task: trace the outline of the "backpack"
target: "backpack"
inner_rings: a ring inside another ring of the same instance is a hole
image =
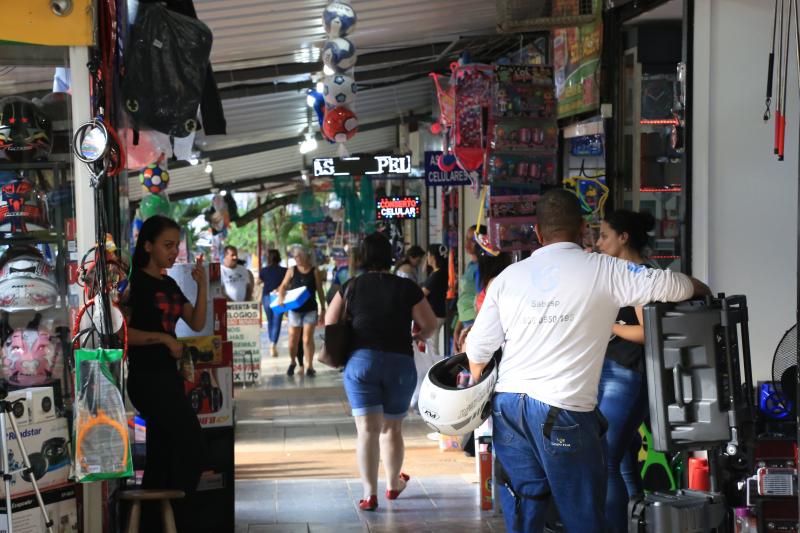
[[[197,114],[206,80],[212,43],[212,34],[210,29],[200,21],[169,10],[161,4],[142,3],[135,23],[132,28],[124,75],[122,79],[122,91],[126,108],[137,128],[144,126],[177,137],[184,137],[199,129]]]

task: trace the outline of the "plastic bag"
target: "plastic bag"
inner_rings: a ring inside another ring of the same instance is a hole
[[[440,356],[436,352],[435,348],[429,339],[425,341],[425,351],[420,350],[419,346],[420,342],[413,342],[414,360],[417,372],[417,382],[415,390],[412,396],[410,407],[412,409],[416,409],[421,385],[428,372],[433,365],[440,360]]]
[[[197,114],[206,80],[212,43],[212,34],[209,28],[200,21],[169,10],[159,4],[142,4],[132,31],[126,59],[126,71],[122,81],[122,90],[127,110],[138,126],[146,125],[155,130],[178,137],[185,137],[198,129]]]
[[[79,349],[75,351],[76,373],[76,401],[74,410],[75,458],[76,479],[81,482],[90,482],[106,479],[128,477],[133,475],[130,443],[123,400],[118,386],[111,372],[109,365],[122,359],[123,351],[116,349],[99,349],[95,350]]]

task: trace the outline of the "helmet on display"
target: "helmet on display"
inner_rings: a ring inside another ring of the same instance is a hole
[[[0,310],[9,312],[24,311],[40,311],[54,307],[58,299],[58,290],[53,269],[46,261],[42,253],[33,246],[14,246],[6,251],[0,258]]]
[[[457,388],[458,375],[464,370],[469,370],[467,355],[462,353],[440,361],[432,366],[421,384],[418,402],[418,407],[424,422],[439,433],[453,436],[466,434],[476,429],[488,418],[491,410],[491,399],[498,376],[496,359],[492,358],[477,383],[466,388]]]
[[[2,352],[4,372],[10,383],[17,386],[27,387],[43,385],[51,380],[56,358],[56,346],[51,341],[51,336],[49,332],[43,329],[16,329],[6,340],[3,346]]]
[[[351,77],[345,74],[336,74],[331,76],[326,77],[323,84],[324,88],[323,93],[326,104],[332,107],[344,105],[347,105],[353,102],[357,89],[356,81]]]
[[[139,179],[146,191],[155,194],[162,192],[167,188],[170,176],[168,172],[164,170],[157,164],[150,164],[140,172]]]
[[[352,42],[344,38],[335,38],[325,42],[322,52],[322,60],[324,65],[336,72],[343,72],[355,66],[357,56],[355,47]]]
[[[39,106],[27,99],[20,97],[8,97],[0,100],[0,150],[4,151],[9,160],[16,162],[27,161],[46,158],[51,153],[53,132],[51,121]]]
[[[326,34],[332,37],[343,37],[355,31],[357,20],[357,15],[351,6],[341,1],[333,1],[327,6],[323,12],[323,22]]]
[[[351,138],[356,134],[358,126],[358,120],[353,111],[348,108],[343,106],[339,106],[328,110],[325,114],[322,130],[327,139],[337,142],[344,142]]]
[[[33,182],[26,179],[15,178],[0,185],[0,231],[15,233],[23,233],[33,230],[49,230],[47,202],[44,195],[36,187]]]

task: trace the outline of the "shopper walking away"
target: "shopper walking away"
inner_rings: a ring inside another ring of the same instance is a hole
[[[423,283],[422,288],[423,293],[430,304],[437,319],[437,327],[431,339],[431,343],[434,347],[438,356],[444,353],[443,348],[440,344],[440,338],[446,316],[446,295],[448,286],[447,265],[447,259],[441,255],[441,245],[437,244],[433,244],[428,247],[426,259],[427,266],[431,268],[431,273]]]
[[[562,189],[554,189],[544,194],[538,202],[536,231],[542,246],[527,259],[506,268],[489,287],[483,305],[466,343],[472,376],[479,376],[496,350],[504,346],[493,403],[493,440],[498,459],[506,474],[508,490],[500,491],[508,531],[520,533],[542,532],[550,494],[568,532],[603,533],[607,474],[603,438],[605,421],[596,409],[598,385],[609,336],[620,307],[640,306],[652,301],[678,301],[710,292],[705,285],[680,273],[645,269],[633,263],[605,255],[586,253],[578,243],[585,223],[576,196]]]
[[[471,327],[476,317],[475,300],[477,293],[478,258],[479,250],[474,238],[476,232],[480,235],[486,235],[486,227],[473,225],[465,232],[464,251],[469,260],[458,283],[457,316],[457,321],[453,332],[454,346],[456,352],[463,352],[463,339]]]
[[[606,433],[608,478],[605,511],[605,516],[610,533],[626,533],[628,529],[627,511],[629,499],[643,492],[643,486],[638,466],[638,451],[641,446],[639,427],[647,417],[649,410],[646,379],[644,375],[644,331],[641,307],[624,307],[618,312],[603,364],[598,396],[598,408],[610,424]],[[655,219],[648,213],[640,213],[624,210],[617,210],[607,216],[601,225],[597,247],[602,253],[629,261],[638,267],[645,264],[644,252],[648,242],[648,232],[655,227]]]
[[[236,302],[251,301],[253,294],[254,280],[251,272],[244,266],[239,263],[238,252],[237,248],[233,246],[225,246],[223,262],[221,266],[221,280],[226,297],[230,301]]]
[[[419,267],[426,255],[425,251],[419,246],[413,245],[408,248],[400,262],[395,266],[395,274],[401,277],[411,280],[418,284],[419,279]]]
[[[345,294],[348,299],[347,313],[351,320],[350,356],[344,371],[344,385],[355,419],[358,438],[357,456],[364,497],[359,503],[359,509],[373,512],[377,507],[377,487],[379,459],[383,461],[387,487],[386,499],[395,500],[406,486],[409,476],[401,472],[404,456],[402,422],[407,413],[417,380],[412,348],[411,323],[412,319],[422,328],[414,340],[426,340],[436,328],[436,317],[420,289],[413,281],[391,274],[392,249],[388,239],[380,233],[373,233],[363,240],[361,246],[362,265],[365,273],[348,282],[332,301],[325,318],[326,324],[338,323],[344,310]]]
[[[282,313],[273,311],[270,305],[270,296],[272,292],[277,291],[286,275],[288,269],[280,265],[281,259],[279,251],[275,249],[270,249],[267,254],[267,266],[261,269],[259,273],[259,277],[263,285],[262,300],[264,310],[267,318],[268,330],[268,334],[271,345],[271,353],[272,357],[278,357],[277,345],[280,335],[282,317]]]
[[[303,375],[304,371],[307,376],[314,377],[316,372],[313,366],[313,359],[315,351],[314,332],[317,325],[322,325],[326,306],[322,285],[321,277],[318,270],[312,264],[310,255],[303,249],[299,249],[295,254],[295,266],[289,268],[278,291],[278,302],[282,306],[287,290],[305,287],[309,293],[309,297],[302,306],[295,310],[289,311],[289,343],[291,362],[287,370],[287,375],[294,375],[298,359],[298,349],[302,337],[304,359],[299,359],[300,367],[297,375]],[[318,312],[317,297],[322,309],[322,315]]]
[[[146,459],[142,489],[178,489],[186,492],[186,499],[173,501],[179,531],[189,533],[185,526],[186,510],[197,487],[205,454],[203,436],[196,414],[184,392],[184,380],[177,368],[177,361],[182,356],[183,346],[175,338],[175,325],[180,317],[196,332],[205,327],[207,300],[207,279],[200,259],[192,272],[192,277],[197,284],[197,297],[194,305],[188,301],[175,281],[161,272],[172,267],[178,254],[180,228],[174,221],[162,216],[153,216],[144,222],[136,243],[127,309],[129,316],[129,373],[127,388],[132,403],[147,422]],[[141,531],[149,533],[160,530],[160,509],[145,507]]]

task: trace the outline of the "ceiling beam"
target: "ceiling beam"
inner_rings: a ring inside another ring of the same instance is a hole
[[[296,195],[293,192],[285,196],[270,199],[260,205],[257,206],[243,215],[239,216],[236,222],[237,227],[241,227],[257,219],[264,214],[273,209],[282,206],[287,205],[293,202]]]

